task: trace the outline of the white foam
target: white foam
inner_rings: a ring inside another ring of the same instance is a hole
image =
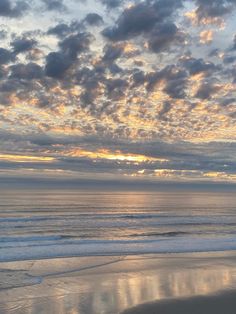
[[[44,244],[37,246],[14,247],[4,248],[0,249],[0,262],[50,258],[61,257],[107,255],[125,255],[155,253],[174,253],[197,252],[236,250],[236,237],[201,238],[187,237],[179,237],[181,238],[154,240],[126,241],[92,240],[74,241],[76,242],[71,241],[63,244],[55,242],[49,245],[44,245]]]

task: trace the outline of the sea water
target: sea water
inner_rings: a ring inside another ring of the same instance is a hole
[[[106,255],[110,256],[155,253],[170,253],[223,251],[236,249],[236,193],[230,192],[164,191],[129,191],[125,192],[99,191],[61,190],[0,190],[0,262],[62,257]]]

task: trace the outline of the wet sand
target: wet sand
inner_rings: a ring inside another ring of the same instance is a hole
[[[221,293],[211,296],[203,296],[193,297],[182,299],[177,299],[165,300],[153,303],[140,305],[131,309],[125,310],[122,314],[170,314],[224,314],[235,314],[236,310],[236,291],[232,291],[230,292],[225,292]]]
[[[123,256],[83,257],[0,263],[0,314],[8,314],[12,313],[21,314],[37,314],[41,313],[60,314],[112,314],[123,313],[127,314],[140,313],[158,314],[199,313],[203,314],[220,313],[231,314],[235,313],[236,287],[236,252],[219,252],[217,253],[175,254],[155,255]]]

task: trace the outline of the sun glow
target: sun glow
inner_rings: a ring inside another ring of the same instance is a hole
[[[154,157],[147,156],[139,154],[126,153],[120,152],[122,151],[117,150],[113,152],[107,149],[102,149],[92,152],[94,151],[88,151],[80,149],[75,149],[65,154],[68,156],[75,157],[85,157],[93,159],[100,159],[113,160],[120,161],[135,162],[139,163],[146,162],[167,162],[168,160],[166,159]]]
[[[55,160],[56,159],[52,157],[38,156],[32,156],[18,155],[4,154],[0,154],[0,160],[4,161],[15,162],[23,163],[24,162],[51,162]]]

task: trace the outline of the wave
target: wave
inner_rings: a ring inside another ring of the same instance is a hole
[[[139,233],[135,233],[130,235],[130,237],[143,237],[158,236],[162,236],[173,237],[182,235],[193,234],[193,233],[181,231],[171,231],[167,232],[153,232]]]
[[[4,261],[45,258],[81,256],[92,255],[127,255],[131,254],[197,252],[232,250],[236,250],[236,215],[235,211],[236,197],[233,193],[230,198],[226,193],[219,199],[218,195],[199,194],[199,195],[188,193],[183,195],[167,193],[165,195],[145,194],[141,197],[131,194],[117,197],[117,195],[103,193],[95,197],[73,193],[63,195],[59,193],[42,195],[34,192],[30,197],[25,194],[13,197],[5,196],[1,199],[0,212],[0,261]]]
[[[108,240],[94,240],[70,241],[63,244],[55,242],[47,245],[46,244],[25,246],[23,250],[21,246],[15,246],[11,248],[0,248],[0,262],[4,262],[18,260],[28,260],[63,257],[84,256],[101,256],[108,255],[110,256],[125,255],[165,253],[177,253],[202,252],[236,250],[236,237],[227,237],[229,238],[221,237],[213,238],[175,237],[174,239],[144,240],[136,241],[130,240],[131,241],[123,240],[116,241]]]

